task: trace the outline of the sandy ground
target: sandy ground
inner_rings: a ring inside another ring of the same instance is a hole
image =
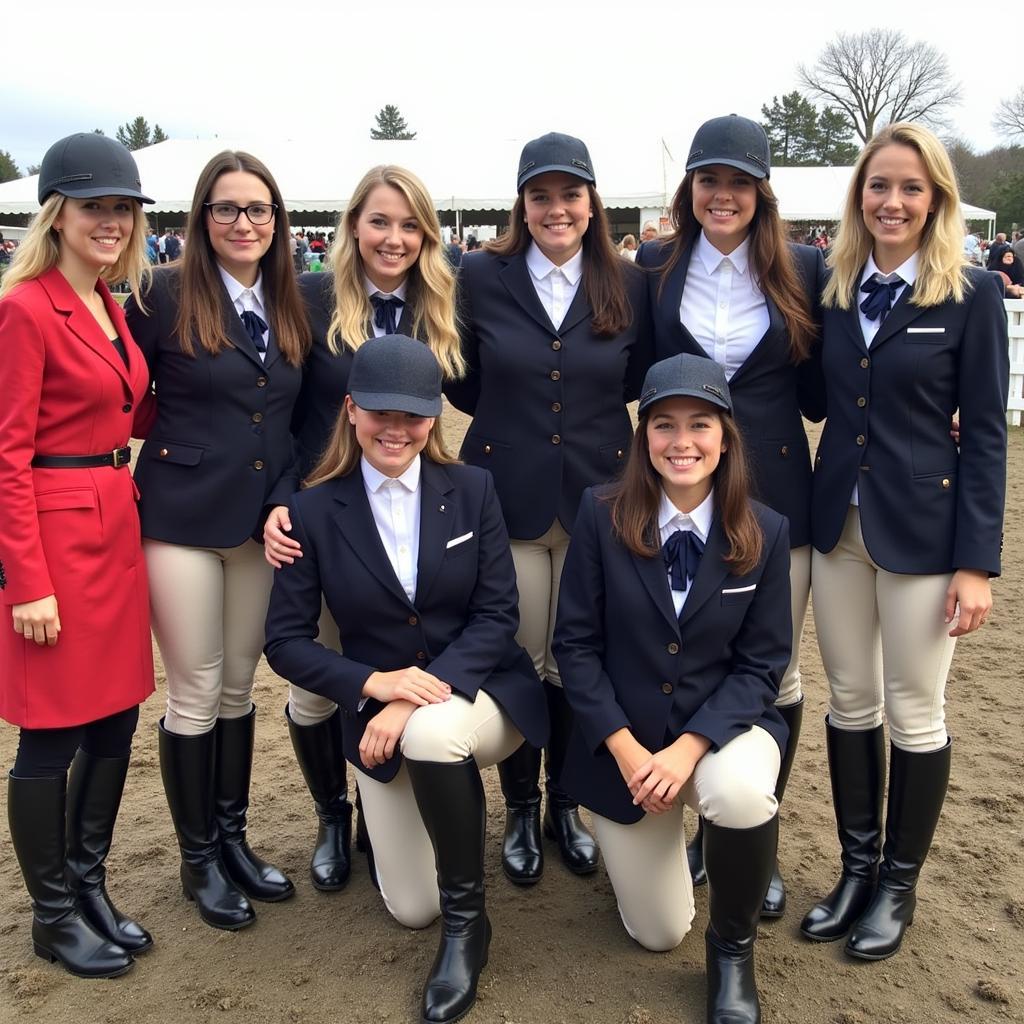
[[[420,987],[436,947],[438,925],[413,933],[393,923],[369,882],[365,860],[357,854],[349,887],[339,894],[319,894],[308,881],[307,864],[316,825],[312,805],[293,757],[282,713],[286,686],[263,665],[254,692],[260,713],[249,832],[256,849],[290,873],[298,892],[288,903],[258,906],[259,922],[238,934],[208,929],[181,894],[174,836],[160,782],[155,725],[163,704],[160,691],[145,704],[110,866],[110,889],[121,906],[141,919],[155,935],[157,945],[121,980],[89,982],[75,979],[32,954],[29,906],[5,828],[0,835],[0,1022],[146,1024],[166,1021],[388,1024],[416,1020]],[[881,1022],[1024,1021],[1024,871],[1022,713],[1013,695],[1020,682],[1024,565],[1024,431],[1011,431],[1004,576],[995,583],[996,608],[983,634],[959,643],[948,688],[950,729],[955,741],[953,779],[934,847],[923,875],[916,921],[899,956],[870,965],[845,958],[840,945],[815,946],[798,937],[799,916],[834,882],[838,855],[824,748],[824,680],[811,621],[802,643],[807,706],[804,733],[784,808],[780,855],[791,904],[784,919],[762,926],[756,954],[765,1021],[852,1024]],[[485,773],[490,809],[487,851],[488,897],[495,935],[472,1024],[656,1024],[703,1021],[703,930],[706,924],[706,889],[699,890],[693,930],[677,951],[647,954],[624,934],[605,872],[581,880],[563,869],[549,844],[546,876],[533,890],[515,889],[501,875],[499,849],[503,817],[494,769]],[[0,764],[12,764],[17,731],[0,727]],[[454,416],[449,428],[456,438],[465,426]]]

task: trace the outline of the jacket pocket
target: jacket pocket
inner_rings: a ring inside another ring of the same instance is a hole
[[[617,475],[624,465],[629,453],[630,445],[630,437],[622,440],[601,445],[598,449],[601,465],[606,469],[609,479]]]
[[[96,495],[93,490],[84,488],[63,489],[40,492],[35,494],[35,503],[37,512],[94,508],[98,505]]]
[[[199,464],[205,450],[205,446],[179,442],[155,440],[147,444],[151,460],[155,463],[169,463],[185,466],[195,466]]]

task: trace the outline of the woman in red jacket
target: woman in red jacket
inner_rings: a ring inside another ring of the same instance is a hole
[[[32,937],[36,954],[80,976],[107,977],[123,974],[153,941],[142,926],[122,915],[106,895],[104,868],[127,771],[139,705],[154,689],[147,583],[127,443],[148,383],[148,369],[105,282],[127,280],[136,292],[146,269],[144,201],[133,157],[119,142],[92,134],[78,134],[57,142],[44,156],[38,185],[41,207],[0,287],[0,372],[5,395],[0,414],[0,584],[13,628],[0,629],[0,716],[20,728],[19,748],[9,779],[8,808],[12,840],[33,905]]]

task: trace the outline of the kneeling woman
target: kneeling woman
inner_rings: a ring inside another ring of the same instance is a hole
[[[479,768],[497,763],[527,741],[538,747],[548,738],[545,694],[526,654],[514,641],[518,620],[515,574],[501,511],[489,472],[453,463],[440,438],[441,368],[427,347],[402,335],[368,340],[353,356],[346,402],[325,455],[289,508],[293,536],[302,546],[303,558],[277,572],[268,616],[266,654],[273,669],[295,685],[330,698],[344,709],[343,740],[346,759],[354,766],[375,859],[376,882],[391,914],[408,927],[423,928],[442,913],[441,943],[423,995],[423,1021],[442,1022],[459,1019],[475,1001],[478,976],[487,959],[491,927],[484,912],[483,849],[486,812]],[[322,596],[339,629],[342,655],[317,642]]]
[[[746,464],[723,369],[712,360],[683,353],[653,365],[645,378],[630,458],[620,484],[584,494],[563,573],[554,644],[565,692],[577,718],[566,761],[566,785],[590,810],[625,928],[636,941],[653,951],[674,948],[688,931],[695,910],[682,828],[683,802],[705,817],[706,870],[710,886],[710,924],[706,934],[709,1022],[759,1022],[752,953],[761,903],[772,874],[778,836],[775,786],[788,731],[774,703],[790,655],[789,542],[786,519],[749,498]]]

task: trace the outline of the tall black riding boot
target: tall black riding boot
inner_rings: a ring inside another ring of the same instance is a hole
[[[159,724],[159,751],[162,779],[182,858],[180,873],[185,897],[195,902],[203,920],[212,927],[235,931],[255,922],[255,912],[249,901],[227,874],[221,855],[214,809],[215,729],[199,736],[185,736],[167,732],[162,718]]]
[[[541,795],[539,785],[541,751],[525,741],[516,751],[497,765],[506,808],[506,817],[502,856],[502,867],[509,880],[518,885],[531,885],[537,883],[542,875],[544,862],[540,823]]]
[[[705,870],[703,844],[704,836],[704,817],[698,816],[697,829],[686,847],[687,860],[693,886],[699,887],[707,884],[707,875]]]
[[[543,822],[544,836],[557,842],[563,862],[571,871],[579,875],[586,875],[595,871],[598,865],[598,851],[596,842],[580,819],[578,803],[564,791],[561,785],[561,775],[573,722],[572,711],[561,687],[545,682],[545,689],[547,694],[551,731],[545,759],[547,804]]]
[[[795,757],[802,725],[804,699],[802,696],[796,704],[776,708],[788,725],[789,735],[785,754],[782,759],[775,791],[776,798],[781,805]],[[777,918],[782,917],[786,906],[786,892],[776,859],[771,878],[762,905],[761,918]]]
[[[32,938],[35,954],[51,962],[58,962],[74,975],[100,978],[115,977],[128,971],[134,964],[133,958],[123,947],[111,942],[94,928],[79,912],[66,879],[66,779],[62,776],[43,778],[18,778],[11,773],[8,785],[8,817],[12,841],[33,906]]]
[[[129,757],[109,758],[97,757],[79,748],[70,768],[67,792],[66,826],[67,830],[67,879],[80,911],[96,931],[134,955],[149,949],[153,943],[152,936],[137,922],[122,914],[112,902],[105,888],[106,874],[105,861],[109,852],[129,764]]]
[[[842,873],[832,891],[806,914],[800,926],[801,934],[814,941],[831,942],[844,937],[867,906],[874,892],[881,844],[882,810],[885,775],[885,744],[883,727],[854,732],[836,729],[826,720],[827,749],[834,806],[841,849]]]
[[[931,844],[945,798],[951,764],[951,740],[943,747],[933,752],[913,753],[891,746],[890,771],[885,840],[876,891],[865,911],[853,926],[845,950],[854,957],[870,960],[886,959],[898,952],[907,927],[912,924],[916,902],[916,884]]]
[[[351,867],[350,854],[352,818],[352,807],[347,798],[346,764],[342,748],[340,708],[331,717],[315,725],[299,726],[293,722],[286,708],[285,714],[295,755],[313,800],[319,821],[317,837],[310,864],[311,883],[319,890],[333,891],[342,889],[348,881]]]
[[[405,761],[423,821],[433,846],[436,861],[442,921],[440,943],[422,996],[422,1024],[449,1024],[462,1018],[474,1005],[480,973],[487,964],[491,927],[485,911],[483,862],[486,810],[483,786],[474,758],[452,763]]]
[[[256,709],[254,705],[248,714],[240,718],[218,718],[216,728],[215,810],[222,858],[228,874],[236,885],[250,898],[266,902],[278,902],[294,895],[294,885],[280,870],[255,854],[247,844],[246,833],[255,727]]]
[[[777,851],[778,815],[762,825],[748,829],[731,829],[704,822],[704,853],[709,885],[709,923],[706,933],[707,1024],[759,1024],[761,1019],[754,967],[754,947],[762,902],[772,871]]]

